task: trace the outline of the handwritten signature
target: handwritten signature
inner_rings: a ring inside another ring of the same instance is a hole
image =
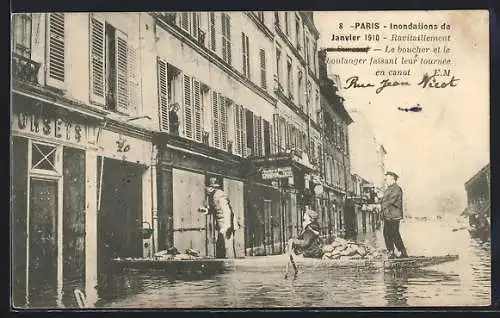
[[[406,112],[418,112],[422,111],[422,106],[421,108],[420,104],[417,104],[411,107],[398,107],[398,110]]]
[[[453,87],[457,86],[460,79],[453,76],[445,81],[440,81],[436,75],[430,75],[427,73],[425,73],[420,81],[417,85],[423,88],[440,88]],[[404,81],[391,81],[388,79],[384,79],[380,81],[375,91],[379,95],[385,88],[390,87],[407,86],[411,86],[410,82]],[[360,81],[359,76],[350,76],[346,81],[346,85],[344,89],[358,88],[362,88],[375,87],[375,84],[371,83],[364,83]]]

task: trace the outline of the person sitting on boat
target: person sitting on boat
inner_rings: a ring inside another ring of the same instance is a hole
[[[296,254],[301,254],[305,257],[310,258],[322,258],[324,252],[323,251],[321,246],[320,231],[320,227],[318,222],[318,218],[319,214],[315,211],[307,208],[303,218],[303,229],[296,239],[290,239],[289,244],[289,248],[291,247]]]

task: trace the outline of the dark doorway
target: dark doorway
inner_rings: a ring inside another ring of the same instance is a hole
[[[98,216],[98,262],[99,286],[102,288],[110,287],[108,285],[110,276],[112,269],[110,262],[111,258],[142,257],[142,239],[141,235],[142,221],[142,178],[143,170],[142,166],[122,161],[104,158],[104,162],[102,178],[102,192],[100,195],[100,209]],[[100,177],[101,164],[102,156],[98,161],[98,177]]]
[[[357,229],[356,222],[357,222],[356,217],[355,205],[353,203],[349,202],[350,203],[346,203],[344,211],[344,216],[345,232],[346,238],[351,239],[355,239],[356,237],[356,227]]]
[[[28,280],[30,307],[51,307],[56,305],[57,287],[57,238],[58,200],[58,184],[56,180],[48,180],[32,178],[30,184],[30,199],[29,234],[29,269]]]

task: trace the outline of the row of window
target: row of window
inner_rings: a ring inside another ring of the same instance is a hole
[[[343,163],[336,160],[331,156],[326,155],[325,162],[324,173],[325,181],[329,184],[336,185],[341,187],[345,186],[346,178],[346,171],[345,167]]]
[[[348,145],[348,138],[347,127],[341,123],[334,120],[332,120],[330,116],[324,116],[325,128],[325,134],[326,138],[330,140],[332,144],[340,148],[341,152],[347,153],[349,152]],[[332,152],[333,154],[333,149]]]

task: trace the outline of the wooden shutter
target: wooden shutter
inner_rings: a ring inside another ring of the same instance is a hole
[[[160,119],[160,130],[165,132],[169,132],[169,107],[168,103],[167,70],[167,64],[159,58],[157,60],[157,69],[158,91],[158,103]]]
[[[116,56],[115,60],[116,64],[115,66],[116,74],[116,110],[121,112],[128,113],[128,50],[127,39],[126,34],[116,29],[115,30],[115,48]]]
[[[105,105],[105,94],[106,90],[105,71],[105,23],[96,17],[91,17],[90,20],[90,101],[101,105]]]
[[[219,99],[220,123],[221,143],[222,149],[227,150],[227,135],[228,137],[227,130],[227,113],[226,98],[220,95],[219,94]]]
[[[320,175],[323,175],[324,171],[323,170],[323,155],[322,151],[321,144],[318,144],[317,152],[318,154],[318,165],[320,173]]]
[[[188,32],[189,32],[189,12],[181,12],[180,17],[180,24],[181,28]]]
[[[184,82],[183,90],[184,96],[184,135],[186,138],[193,139],[193,112],[191,90],[191,78],[186,75],[183,76]]]
[[[228,60],[227,58],[228,64],[232,64],[232,59],[231,50],[232,52],[231,45],[231,36],[230,23],[230,19],[229,15],[226,15],[226,35],[228,44],[227,45],[227,52]]]
[[[266,60],[265,51],[264,49],[260,49],[260,55],[259,53],[260,61],[260,73],[261,87],[265,89],[267,89],[267,83],[266,64]]]
[[[195,39],[199,38],[198,37],[199,25],[200,20],[200,16],[199,12],[193,12],[192,15],[192,34]]]
[[[137,58],[136,49],[129,45],[128,48],[128,88],[129,92],[128,97],[129,110],[128,115],[136,115],[139,105],[140,100],[139,97],[139,89],[140,89],[139,85],[137,65]]]
[[[268,121],[262,119],[262,124],[263,144],[263,155],[265,156],[270,154],[271,153],[272,137],[271,127]]]
[[[234,149],[236,154],[240,155],[242,154],[241,125],[241,114],[240,105],[235,105],[234,109],[233,124],[235,129],[234,130],[235,135],[234,136],[234,141],[235,139],[234,145]]]
[[[248,148],[247,141],[247,114],[246,110],[242,105],[240,109],[241,133],[241,154],[244,158],[248,155],[247,146]]]
[[[47,84],[60,89],[64,88],[65,74],[65,17],[64,13],[49,13],[48,30],[48,41],[47,50],[48,48],[47,57]]]
[[[212,92],[212,121],[213,119],[212,128],[212,134],[213,146],[217,148],[220,148],[220,136],[219,113],[218,108],[219,110],[219,105],[218,100],[219,100],[217,92]]]
[[[214,12],[210,12],[209,15],[209,22],[210,42],[210,48],[211,50],[216,51],[216,28],[215,23],[216,25],[215,18],[215,14]]]
[[[247,67],[247,59],[246,44],[245,33],[243,32],[241,33],[242,43],[242,67],[243,75],[245,76],[249,75],[246,73],[248,72]]]
[[[199,81],[195,79],[193,79],[193,97],[194,119],[194,139],[198,142],[202,142],[202,116],[201,93],[201,85]]]

